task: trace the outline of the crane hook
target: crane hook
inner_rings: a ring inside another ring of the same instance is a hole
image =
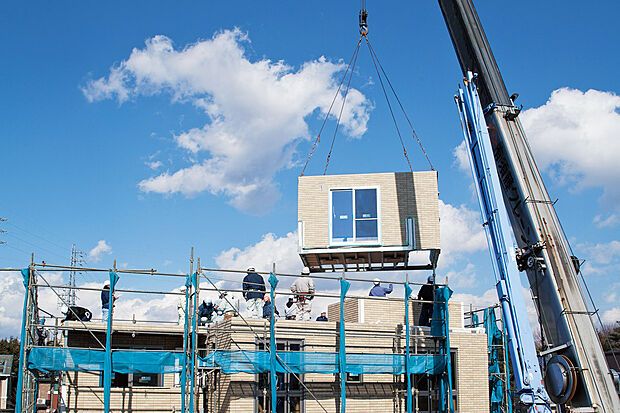
[[[365,36],[368,34],[368,30],[367,21],[368,13],[366,9],[362,8],[360,11],[359,16],[360,35]]]

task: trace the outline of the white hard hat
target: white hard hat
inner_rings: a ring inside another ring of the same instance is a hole
[[[375,285],[380,285],[380,280],[378,278],[374,278],[374,279],[373,281]]]
[[[305,267],[303,268],[301,273],[304,275],[309,275],[310,273],[310,271],[308,267]]]
[[[254,267],[250,267],[245,271],[250,272],[254,272],[255,270],[255,268]]]
[[[109,286],[110,285],[110,281],[108,280],[107,279],[104,283],[104,286]]]

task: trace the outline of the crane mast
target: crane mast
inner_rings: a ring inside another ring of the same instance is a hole
[[[540,353],[546,360],[544,379],[548,396],[566,412],[620,412],[620,402],[593,323],[590,311],[578,280],[578,261],[572,256],[569,245],[537,167],[518,116],[519,110],[509,95],[471,0],[438,0],[464,76],[469,72],[477,73],[476,85],[490,140],[501,193],[518,247],[516,259],[519,270],[526,272],[541,327],[545,349]]]

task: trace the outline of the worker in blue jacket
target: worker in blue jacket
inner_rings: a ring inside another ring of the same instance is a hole
[[[393,290],[393,286],[391,283],[387,288],[380,285],[380,280],[377,278],[374,279],[374,284],[373,288],[369,291],[369,296],[376,297],[386,297],[387,294],[390,294]]]
[[[254,267],[247,268],[247,273],[243,280],[243,297],[246,299],[248,315],[251,318],[262,318],[263,314],[263,306],[264,304],[263,299],[266,291],[265,284],[263,277],[256,273]]]

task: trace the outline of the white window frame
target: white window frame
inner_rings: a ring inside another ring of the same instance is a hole
[[[346,187],[332,187],[328,188],[328,214],[329,223],[328,227],[329,237],[329,246],[333,246],[370,245],[382,245],[382,238],[381,203],[381,197],[380,186],[348,186]],[[355,190],[375,189],[377,198],[377,240],[367,240],[361,241],[357,240],[355,221]],[[353,191],[352,202],[353,240],[343,241],[334,241],[332,235],[333,220],[332,207],[332,191],[343,191],[348,190]]]

